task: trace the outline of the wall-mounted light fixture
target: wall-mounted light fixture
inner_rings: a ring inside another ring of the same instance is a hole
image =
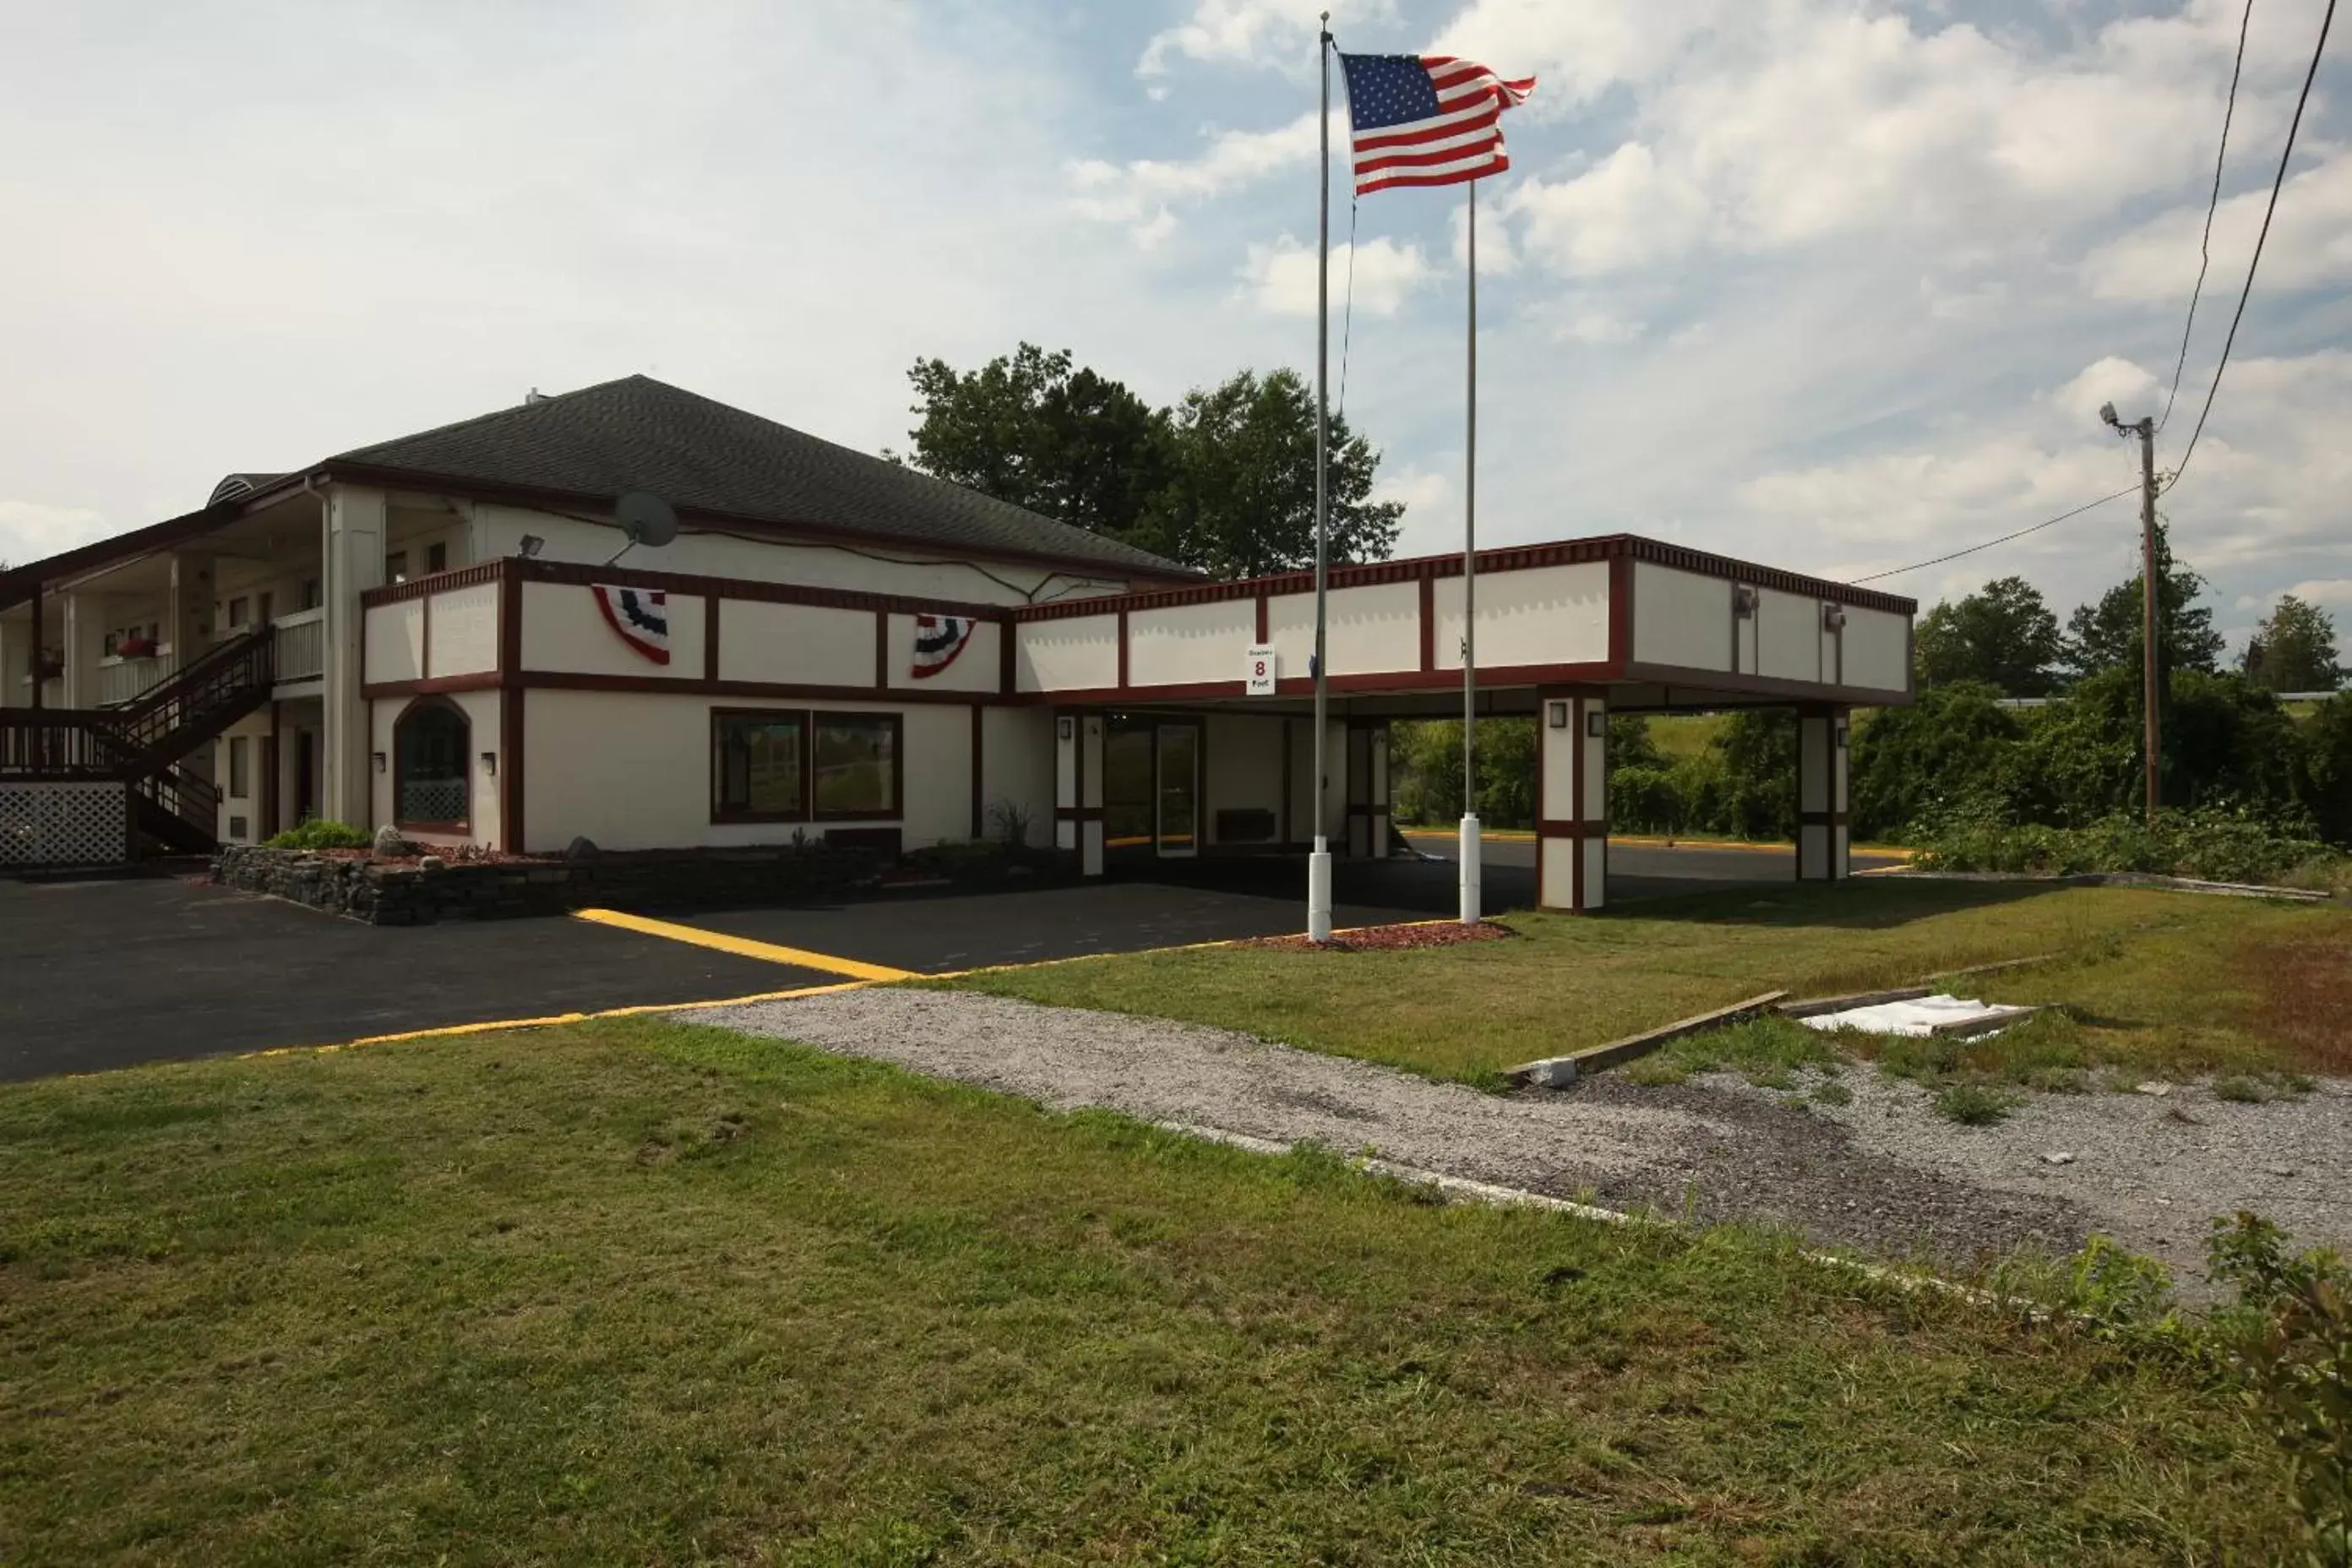
[[[381,774],[387,770],[387,761],[386,752],[380,751],[376,751],[371,753],[374,772]]]
[[[1735,584],[1733,603],[1735,615],[1738,618],[1751,618],[1756,613],[1758,603],[1758,591],[1754,586],[1747,584]]]
[[[1822,606],[1822,625],[1825,630],[1834,631],[1842,629],[1847,619],[1843,606],[1833,603],[1825,603]]]
[[[1605,739],[1607,731],[1607,714],[1605,710],[1596,707],[1587,713],[1586,727],[1588,738],[1596,739]]]
[[[1845,721],[1839,721],[1834,727],[1834,743],[1836,748],[1842,751],[1847,749],[1849,742],[1849,723]]]
[[[490,775],[495,776],[498,771],[498,757],[495,752],[487,751],[480,753],[480,759],[486,773]]]
[[[1569,713],[1570,704],[1564,700],[1552,700],[1547,703],[1548,725],[1551,729],[1563,730],[1569,728]]]
[[[1068,717],[1063,717],[1057,721],[1057,735],[1060,740],[1066,742],[1070,741],[1075,734],[1074,720]]]
[[[527,533],[521,536],[519,545],[519,553],[522,559],[536,559],[544,547],[545,542],[543,538],[538,535]]]

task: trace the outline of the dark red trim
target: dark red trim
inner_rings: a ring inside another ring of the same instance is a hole
[[[880,698],[895,703],[970,705],[976,694],[958,691],[932,691],[898,688],[881,694],[872,688],[709,679],[620,676],[586,672],[533,670],[523,673],[521,684],[531,688],[698,696],[871,703]],[[397,695],[408,683],[392,683],[382,694]],[[453,681],[479,678],[454,677],[444,679]],[[467,689],[461,685],[444,689]]]
[[[766,582],[758,580],[513,558],[498,563],[527,581],[583,585],[608,584],[658,589],[673,594],[853,609],[910,613],[931,612],[968,616],[978,620],[1003,620],[1011,614],[1007,606],[953,600]]]
[[[501,562],[499,603],[499,651],[497,669],[511,686],[521,671],[521,577]]]
[[[1915,601],[1871,589],[1838,584],[1631,535],[1616,535],[1480,551],[1477,557],[1479,573],[1502,572],[1627,558],[1863,607],[1906,615],[1916,612]],[[1148,590],[1114,596],[1116,607],[1135,610],[1229,600],[1260,595],[1276,596],[1313,592],[1313,574],[1300,572],[1238,581]],[[1328,584],[1332,590],[1461,575],[1463,558],[1455,553],[1330,568]],[[1102,613],[1113,605],[1097,597],[1011,608],[1012,618],[1023,622]]]
[[[421,677],[427,679],[432,678],[432,620],[431,612],[432,595],[426,595],[420,600],[420,647],[418,670]]]
[[[509,687],[509,682],[498,671],[492,670],[435,678],[363,684],[361,690],[362,698],[369,700],[394,700],[423,695],[447,694]]]
[[[1129,610],[1121,608],[1117,612],[1116,644],[1116,680],[1118,687],[1123,689],[1130,686],[1129,629]]]
[[[1023,695],[1024,699],[1097,706],[1126,703],[1240,699],[1246,695],[1246,681],[1236,679],[1154,687],[1106,689]],[[1407,692],[1460,689],[1458,671],[1407,671],[1332,675],[1327,682],[1329,691],[1340,693]],[[1562,681],[1596,682],[1612,679],[1612,669],[1606,662],[1570,665],[1504,667],[1480,666],[1480,684],[1519,686]],[[1310,677],[1283,677],[1277,683],[1277,696],[1311,697],[1315,684]]]
[[[1434,605],[1434,577],[1423,577],[1419,584],[1418,606],[1418,670],[1429,673],[1435,668],[1434,651],[1436,614]]]
[[[985,708],[974,703],[971,710],[971,837],[977,841],[984,837],[984,772],[983,760]]]
[[[525,835],[524,780],[527,746],[525,736],[525,691],[518,686],[501,692],[500,724],[500,778],[499,795],[501,827],[500,847],[509,853],[522,853],[526,850]]]
[[[1261,590],[1255,596],[1254,641],[1258,646],[1265,646],[1270,638],[1269,595]]]
[[[362,591],[362,608],[403,602],[501,579],[508,563],[500,559],[410,578],[404,582],[381,585]]]
[[[1575,839],[1580,840],[1605,837],[1609,830],[1605,823],[1591,823],[1569,819],[1538,818],[1535,830],[1540,837]]]
[[[1898,706],[1909,704],[1914,695],[1909,691],[1845,687],[1824,688],[1823,684],[1744,672],[1729,673],[1677,667],[1636,663],[1626,666],[1618,678],[1625,681],[1696,689],[1714,693],[1789,698],[1846,705]]]
[[[1017,679],[1017,642],[1014,626],[1009,622],[997,622],[1000,647],[999,660],[999,692],[1007,696],[1015,694]]]
[[[720,676],[721,647],[720,615],[723,597],[716,595],[705,595],[704,671],[705,679],[717,679]]]
[[[1635,602],[1632,555],[1626,554],[1612,558],[1610,563],[1609,656],[1612,662],[1621,668],[1630,665],[1633,658]]]
[[[888,611],[877,609],[875,613],[875,689],[878,690],[887,689],[890,684],[888,664],[890,645]]]

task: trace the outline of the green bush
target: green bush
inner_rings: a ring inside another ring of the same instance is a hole
[[[279,833],[265,841],[261,847],[277,849],[312,850],[336,848],[366,848],[373,844],[373,837],[366,832],[339,821],[313,818],[295,827]]]
[[[2217,1220],[2209,1249],[2213,1278],[2236,1289],[2237,1305],[2216,1321],[2217,1334],[2242,1370],[2250,1402],[2290,1460],[2299,1504],[2315,1535],[2311,1562],[2330,1568],[2352,1566],[2352,1272],[2329,1250],[2290,1255],[2276,1226],[2243,1211],[2233,1221]]]
[[[2258,882],[2339,867],[2344,859],[2307,833],[2243,810],[2162,811],[2152,827],[2134,815],[2116,814],[2078,828],[2016,823],[1988,808],[1957,812],[1940,823],[1922,824],[1914,831],[1915,863],[1920,869],[2067,875],[2097,872],[2140,872],[2239,882]]]

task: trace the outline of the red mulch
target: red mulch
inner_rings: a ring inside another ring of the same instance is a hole
[[[1286,951],[1366,952],[1428,949],[1507,939],[1517,935],[1509,928],[1489,921],[1467,928],[1455,921],[1406,923],[1361,928],[1337,933],[1328,944],[1315,944],[1304,934],[1249,939],[1234,944],[1240,947]]]

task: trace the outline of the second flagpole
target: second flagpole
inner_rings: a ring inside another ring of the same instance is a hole
[[[1458,852],[1461,924],[1476,925],[1481,918],[1481,860],[1480,823],[1476,812],[1475,750],[1475,542],[1476,349],[1475,180],[1467,184],[1466,255],[1468,278],[1465,488],[1465,500],[1463,590],[1464,750],[1463,753],[1464,812],[1459,824]]]

